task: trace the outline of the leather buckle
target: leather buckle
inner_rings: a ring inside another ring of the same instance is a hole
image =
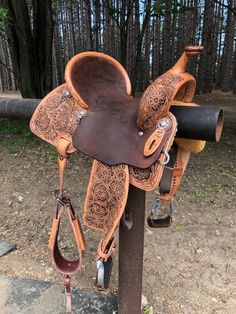
[[[71,205],[71,203],[70,198],[66,196],[63,193],[61,196],[60,191],[61,190],[57,189],[55,190],[54,191],[54,198],[60,205],[64,206]]]

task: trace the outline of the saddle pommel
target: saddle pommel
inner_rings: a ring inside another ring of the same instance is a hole
[[[198,46],[187,46],[184,51],[182,55],[173,67],[168,71],[156,79],[145,91],[141,99],[138,114],[137,123],[139,128],[143,130],[154,127],[157,121],[166,115],[170,108],[173,99],[186,102],[191,102],[195,92],[196,83],[193,76],[186,72],[186,66],[189,59],[192,56],[199,54],[204,47]]]

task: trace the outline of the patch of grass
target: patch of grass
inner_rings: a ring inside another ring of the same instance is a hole
[[[34,151],[43,161],[48,162],[54,162],[57,158],[58,154],[55,148],[51,145],[47,144],[41,139],[34,135],[30,130],[28,121],[25,121],[13,119],[0,118],[0,146],[5,147],[10,154],[14,154],[29,153],[29,151]]]
[[[175,231],[180,232],[182,228],[180,224],[176,224],[175,229]]]
[[[37,145],[42,141],[34,135],[30,130],[28,121],[21,121],[21,120],[1,118],[0,121],[0,145],[6,148],[10,154],[15,154],[20,152],[28,146],[31,147],[32,144]]]
[[[214,189],[215,192],[218,193],[222,193],[223,189],[221,184],[215,184]]]
[[[195,195],[197,198],[201,198],[204,197],[204,193],[201,191],[197,191],[196,190]]]
[[[151,306],[145,306],[143,309],[143,313],[146,314],[153,314],[153,307]]]
[[[51,146],[50,147],[48,146],[47,148],[42,150],[42,153],[41,158],[45,161],[56,161],[58,157],[58,154],[55,148]]]
[[[6,148],[10,154],[15,154],[19,152],[22,147],[23,146],[19,146],[19,142],[18,144],[17,141],[13,140],[8,138],[9,139],[0,139],[0,145]]]
[[[13,119],[0,118],[0,134],[7,136],[16,135],[20,135],[24,138],[28,138],[35,139],[35,137],[30,130],[28,121],[24,121]]]

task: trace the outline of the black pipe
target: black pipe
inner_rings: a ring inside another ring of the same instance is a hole
[[[14,118],[21,119],[29,120],[31,117],[35,109],[40,101],[39,99],[21,99],[7,98],[4,98],[0,99],[0,117]]]
[[[222,130],[223,124],[223,113],[222,109],[216,107],[196,106],[184,106],[174,105],[176,106],[171,106],[170,110],[175,116],[177,120],[178,124],[178,131],[176,136],[180,138],[195,139],[218,142],[220,138]],[[34,99],[0,99],[0,117],[4,117],[22,119],[30,119],[40,100]]]
[[[173,113],[177,120],[178,124],[178,129],[176,137],[190,139],[202,140],[209,141],[218,142],[221,136],[223,125],[223,110],[217,107],[183,106],[173,105],[170,109],[171,113]]]

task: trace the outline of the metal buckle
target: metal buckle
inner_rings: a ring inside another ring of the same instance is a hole
[[[164,153],[165,159],[166,160],[162,161],[158,160],[159,164],[163,165],[164,166],[169,163],[170,159],[170,155],[165,151],[162,151],[163,155]]]
[[[60,195],[60,193],[59,189],[55,189],[57,190],[54,190],[54,198],[60,205],[65,206],[70,204],[70,198],[64,195]]]
[[[59,189],[55,189],[57,190],[54,190],[53,196],[56,201],[62,205],[65,205],[63,201],[62,200],[62,195],[61,197]]]

